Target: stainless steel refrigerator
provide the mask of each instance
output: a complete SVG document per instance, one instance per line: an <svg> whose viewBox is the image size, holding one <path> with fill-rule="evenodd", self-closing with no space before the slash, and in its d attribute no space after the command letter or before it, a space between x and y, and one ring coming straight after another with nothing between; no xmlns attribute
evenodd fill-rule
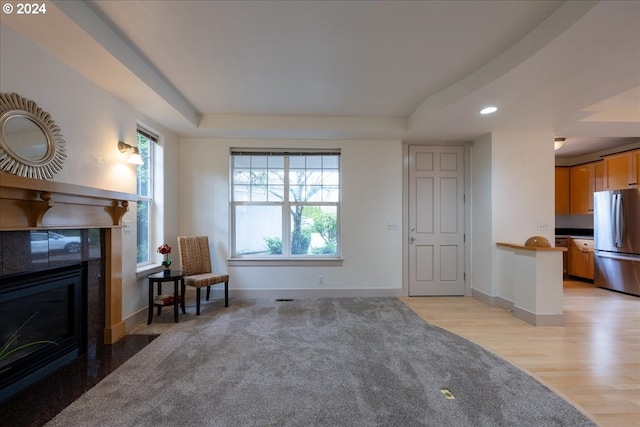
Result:
<svg viewBox="0 0 640 427"><path fill-rule="evenodd" d="M640 189L627 189L623 190L594 192L594 241L595 263L595 278L594 282L597 286L640 296Z"/></svg>

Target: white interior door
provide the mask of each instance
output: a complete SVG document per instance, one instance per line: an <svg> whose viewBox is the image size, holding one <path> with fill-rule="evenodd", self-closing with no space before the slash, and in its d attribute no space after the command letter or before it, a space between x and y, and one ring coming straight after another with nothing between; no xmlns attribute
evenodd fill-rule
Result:
<svg viewBox="0 0 640 427"><path fill-rule="evenodd" d="M464 191L464 146L409 146L409 296L465 295L465 267L464 256L465 252L464 209L465 198Z"/></svg>

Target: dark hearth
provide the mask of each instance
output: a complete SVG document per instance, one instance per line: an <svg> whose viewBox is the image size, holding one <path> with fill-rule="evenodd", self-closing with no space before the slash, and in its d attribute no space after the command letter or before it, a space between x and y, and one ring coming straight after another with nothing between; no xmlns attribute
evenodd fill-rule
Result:
<svg viewBox="0 0 640 427"><path fill-rule="evenodd" d="M128 335L113 345L97 345L94 350L81 356L77 359L14 397L0 406L0 420L11 420L8 424L24 427L35 427L43 425L114 370L156 338L159 335Z"/></svg>

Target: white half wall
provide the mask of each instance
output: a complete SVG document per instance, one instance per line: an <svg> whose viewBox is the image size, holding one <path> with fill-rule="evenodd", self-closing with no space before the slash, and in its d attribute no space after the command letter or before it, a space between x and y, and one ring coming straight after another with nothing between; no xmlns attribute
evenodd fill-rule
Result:
<svg viewBox="0 0 640 427"><path fill-rule="evenodd" d="M257 296L355 296L400 295L402 286L402 230L388 230L388 222L402 224L402 141L280 140L201 139L181 139L180 144L180 235L208 235L213 248L214 270L230 273L230 288L232 295ZM341 266L228 266L230 226L229 213L229 155L231 147L284 148L341 148L342 185L341 236L344 262ZM317 284L317 278L324 275L324 284Z"/></svg>

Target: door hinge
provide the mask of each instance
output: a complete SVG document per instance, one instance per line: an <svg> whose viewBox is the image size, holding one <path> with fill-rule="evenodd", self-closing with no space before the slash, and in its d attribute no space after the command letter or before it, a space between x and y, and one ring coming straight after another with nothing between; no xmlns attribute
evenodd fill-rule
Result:
<svg viewBox="0 0 640 427"><path fill-rule="evenodd" d="M463 194L463 203L466 203L466 194Z"/></svg>
<svg viewBox="0 0 640 427"><path fill-rule="evenodd" d="M467 233L463 234L463 242L466 242L466 234Z"/></svg>
<svg viewBox="0 0 640 427"><path fill-rule="evenodd" d="M463 275L463 281L467 282L466 281L466 272L464 272Z"/></svg>

